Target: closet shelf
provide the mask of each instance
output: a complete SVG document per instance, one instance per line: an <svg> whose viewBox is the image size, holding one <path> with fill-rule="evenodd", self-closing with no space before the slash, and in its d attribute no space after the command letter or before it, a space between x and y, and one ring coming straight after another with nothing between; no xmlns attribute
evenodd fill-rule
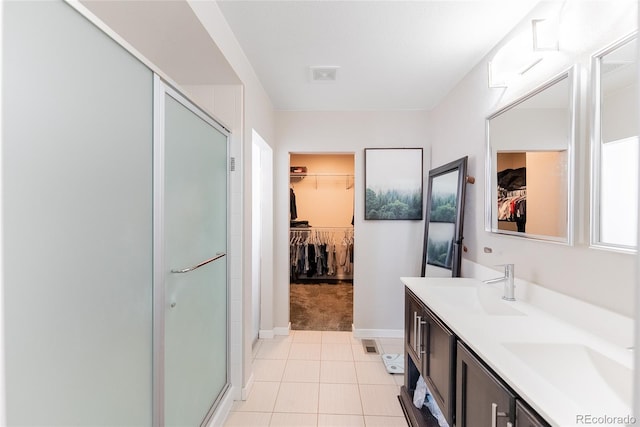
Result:
<svg viewBox="0 0 640 427"><path fill-rule="evenodd" d="M325 178L330 177L341 178L345 178L345 182L346 190L353 188L354 182L354 174L334 173L290 173L290 182L294 183L302 181L306 177L315 177L315 188L318 189L318 178Z"/></svg>

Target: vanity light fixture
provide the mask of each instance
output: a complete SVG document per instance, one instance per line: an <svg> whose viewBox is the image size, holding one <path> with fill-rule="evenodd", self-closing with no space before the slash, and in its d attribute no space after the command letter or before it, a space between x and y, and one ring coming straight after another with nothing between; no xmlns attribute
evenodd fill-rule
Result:
<svg viewBox="0 0 640 427"><path fill-rule="evenodd" d="M488 63L488 87L493 88L505 88L516 79L525 74L544 59L544 51L559 51L558 35L559 21L555 18L545 18L531 20L531 35L526 31L517 34L500 48Z"/></svg>
<svg viewBox="0 0 640 427"><path fill-rule="evenodd" d="M310 66L310 81L313 83L334 83L337 79L337 72L340 67L338 66Z"/></svg>
<svg viewBox="0 0 640 427"><path fill-rule="evenodd" d="M506 88L508 87L506 75L503 72L499 77L497 71L494 71L493 61L487 61L488 87L491 88Z"/></svg>
<svg viewBox="0 0 640 427"><path fill-rule="evenodd" d="M500 49L488 63L488 84L490 88L507 87L514 81L519 78L536 65L543 59L541 54L534 52L531 46L529 38L524 33L511 40Z"/></svg>
<svg viewBox="0 0 640 427"><path fill-rule="evenodd" d="M559 22L557 18L546 18L544 19L536 19L532 20L533 50L536 51L559 51Z"/></svg>

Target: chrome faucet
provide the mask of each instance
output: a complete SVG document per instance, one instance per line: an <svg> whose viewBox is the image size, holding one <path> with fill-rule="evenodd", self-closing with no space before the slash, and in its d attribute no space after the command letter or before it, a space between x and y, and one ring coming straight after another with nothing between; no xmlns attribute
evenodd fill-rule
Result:
<svg viewBox="0 0 640 427"><path fill-rule="evenodd" d="M515 296L514 273L514 264L504 264L505 269L504 276L496 278L482 281L485 283L495 283L503 281L504 283L504 294L501 298L508 301L515 301Z"/></svg>

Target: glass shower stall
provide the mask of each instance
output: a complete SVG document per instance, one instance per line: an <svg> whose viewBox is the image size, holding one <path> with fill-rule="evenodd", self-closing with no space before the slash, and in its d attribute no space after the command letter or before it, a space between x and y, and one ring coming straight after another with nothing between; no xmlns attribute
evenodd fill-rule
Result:
<svg viewBox="0 0 640 427"><path fill-rule="evenodd" d="M62 0L60 1L4 2L2 52L2 227L3 303L6 423L10 425L205 425L229 387L228 302L228 132L119 43Z"/></svg>

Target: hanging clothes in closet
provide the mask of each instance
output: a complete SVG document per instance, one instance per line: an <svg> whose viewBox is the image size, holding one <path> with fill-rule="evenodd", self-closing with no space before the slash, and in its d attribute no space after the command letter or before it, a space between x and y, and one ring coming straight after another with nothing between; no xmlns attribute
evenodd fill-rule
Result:
<svg viewBox="0 0 640 427"><path fill-rule="evenodd" d="M291 282L334 279L338 280L352 280L353 251L354 235L352 228L310 228L290 230L290 250Z"/></svg>
<svg viewBox="0 0 640 427"><path fill-rule="evenodd" d="M517 232L525 232L526 218L526 167L522 167L515 169L508 169L498 172L498 221L515 222L517 227Z"/></svg>
<svg viewBox="0 0 640 427"><path fill-rule="evenodd" d="M518 232L525 232L526 216L526 190L524 187L523 189L510 191L499 191L498 196L498 220L501 221L516 222Z"/></svg>
<svg viewBox="0 0 640 427"><path fill-rule="evenodd" d="M290 188L290 220L294 220L297 219L297 214L296 197L293 188Z"/></svg>

